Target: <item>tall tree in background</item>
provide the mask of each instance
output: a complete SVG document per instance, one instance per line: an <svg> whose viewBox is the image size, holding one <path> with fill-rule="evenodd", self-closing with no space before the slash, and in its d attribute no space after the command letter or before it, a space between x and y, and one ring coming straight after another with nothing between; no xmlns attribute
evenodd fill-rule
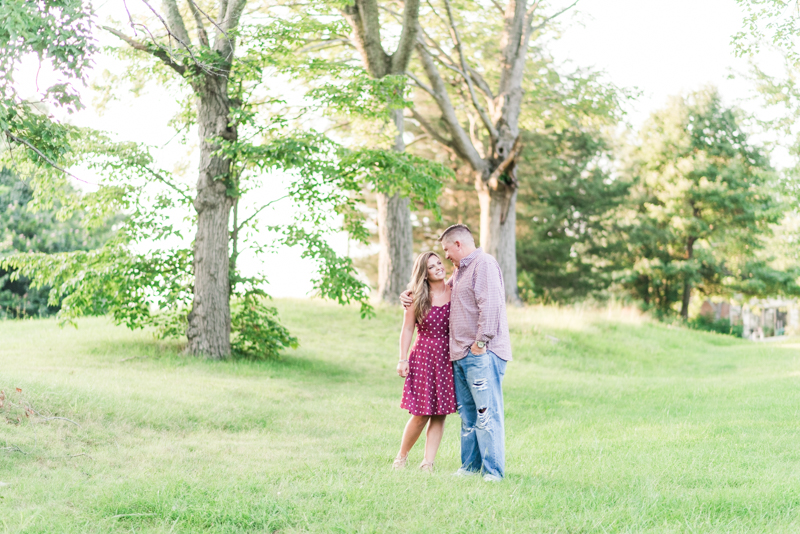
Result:
<svg viewBox="0 0 800 534"><path fill-rule="evenodd" d="M504 11L494 2L490 8L479 4L455 11L450 0L444 0L442 9L430 8L422 19L422 29L416 45L423 75L410 74L416 86L430 96L440 117L433 117L421 106L414 109L412 115L429 136L451 151L472 169L480 203L480 243L485 251L495 256L502 269L505 283L506 297L509 301L518 301L516 243L516 205L518 190L518 159L522 149L520 134L520 119L525 101L525 77L530 41L547 23L577 3L549 16L540 16L541 3L522 0L510 0Z"/></svg>
<svg viewBox="0 0 800 534"><path fill-rule="evenodd" d="M616 265L607 258L618 241L611 233L610 219L627 199L630 183L613 175L613 148L607 134L595 128L574 124L559 131L523 132L524 148L520 158L521 173L518 210L517 241L521 297L528 302L570 302L591 296L602 297L611 286Z"/></svg>
<svg viewBox="0 0 800 534"><path fill-rule="evenodd" d="M775 174L762 150L751 143L741 128L736 110L724 106L716 90L709 88L682 98L674 98L668 107L654 114L642 129L638 145L634 150L631 169L632 207L619 218L619 236L626 245L628 271L625 282L634 294L651 306L667 314L676 302L680 302L680 315L687 319L693 290L698 288L707 294L719 293L723 285L737 283L753 276L749 262L764 245L763 238L771 233L770 226L780 220L782 212L775 196Z"/></svg>
<svg viewBox="0 0 800 534"><path fill-rule="evenodd" d="M418 29L419 0L405 0L399 39L395 50L391 55L386 52L382 41L380 11L376 0L356 0L353 4L345 6L342 12L352 30L351 39L366 69L372 77L379 79L389 76L404 76L413 52L417 37ZM390 304L397 304L399 294L405 290L411 274L413 255L413 240L409 204L409 199L397 193L390 195L377 193L377 222L379 237L378 295L380 300ZM405 151L403 107L391 111L396 131L393 150L400 153Z"/></svg>

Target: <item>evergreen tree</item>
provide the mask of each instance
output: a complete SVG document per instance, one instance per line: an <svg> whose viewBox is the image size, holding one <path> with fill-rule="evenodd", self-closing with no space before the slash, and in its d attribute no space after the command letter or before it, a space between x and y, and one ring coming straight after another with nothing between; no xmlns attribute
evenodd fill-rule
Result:
<svg viewBox="0 0 800 534"><path fill-rule="evenodd" d="M718 294L754 277L763 277L753 262L756 252L763 248L764 238L771 234L771 226L781 220L783 210L774 193L776 176L764 151L751 143L740 125L742 117L736 109L725 106L715 88L707 88L687 96L673 98L667 107L653 114L640 133L638 146L634 149L629 170L633 188L630 205L618 215L615 224L621 244L621 262L625 267L621 281L632 294L663 313L669 313L678 302L681 316L687 318L692 291L698 290L706 294Z"/></svg>

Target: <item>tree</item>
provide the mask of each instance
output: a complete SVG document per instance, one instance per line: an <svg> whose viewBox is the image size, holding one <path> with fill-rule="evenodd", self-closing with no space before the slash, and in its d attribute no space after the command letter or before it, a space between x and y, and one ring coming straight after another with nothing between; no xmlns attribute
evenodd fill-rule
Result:
<svg viewBox="0 0 800 534"><path fill-rule="evenodd" d="M362 59L364 66L372 77L379 79L389 76L404 77L417 39L418 27L419 0L407 0L404 5L400 35L396 49L391 55L386 52L382 43L380 14L377 0L356 0L353 4L345 6L342 13L352 30L351 40ZM397 305L400 293L405 289L411 274L413 257L413 240L409 206L409 200L396 193L391 196L379 193L377 198L379 243L378 296L384 302ZM392 118L396 129L393 149L398 152L405 151L403 106L392 110Z"/></svg>
<svg viewBox="0 0 800 534"><path fill-rule="evenodd" d="M749 264L757 250L763 248L763 238L771 233L770 226L780 220L783 211L774 194L775 175L763 150L753 145L741 127L741 117L735 109L724 106L716 89L708 88L685 97L673 98L668 107L653 114L640 132L638 145L634 149L630 171L632 184L631 206L618 217L617 230L626 247L624 284L632 293L663 313L669 313L674 303L680 302L680 315L687 319L692 291L697 288L707 294L719 293L751 277L753 272Z"/></svg>
<svg viewBox="0 0 800 534"><path fill-rule="evenodd" d="M443 13L432 6L423 19L417 50L423 74L409 73L417 88L430 96L441 118L432 119L421 107L412 110L412 116L428 135L469 165L472 170L480 204L480 243L484 250L496 257L504 275L506 299L517 302L516 207L518 188L517 166L523 144L520 135L520 119L526 100L526 70L530 42L550 21L577 3L547 17L540 16L541 3L522 0L510 0L504 10L494 2L490 8L483 4L463 6L457 13L449 0L444 0Z"/></svg>
<svg viewBox="0 0 800 534"><path fill-rule="evenodd" d="M575 125L562 131L523 134L524 149L520 157L520 170L525 179L520 179L517 231L517 251L520 275L520 288L525 300L554 301L570 301L603 294L611 286L615 264L609 261L609 249L617 241L611 233L611 221L618 208L627 200L630 183L613 175L609 163L615 156L608 138L602 132Z"/></svg>
<svg viewBox="0 0 800 534"><path fill-rule="evenodd" d="M197 126L200 139L200 168L195 191L170 173L157 169L146 147L115 142L100 133L59 124L64 151L47 160L49 167L41 168L31 152L12 154L16 166L34 171L34 203L50 202L69 168L86 164L103 177L93 193L62 196L67 209L86 209L86 225L99 224L108 214L123 210L128 216L115 238L97 250L54 254L23 254L4 259L3 264L40 286L49 285L51 303L63 298L62 318L105 313L133 328L152 324L168 335L188 334L188 352L219 359L231 353L231 322L239 326L233 343L244 350L273 350L275 346L294 343L291 337L264 317L274 317L274 309L264 306L258 278L243 278L236 263L245 244L260 253L276 245L303 246L305 256L317 261L320 275L314 282L319 293L340 303L361 302L363 316L371 313L366 285L359 280L349 258L340 258L325 241L325 234L342 227L362 241L367 234L358 207L364 187L392 195L397 191L429 205L438 193L440 167L410 156L370 150L348 151L318 133L298 130L296 122L287 118L287 107L263 84L275 72L306 71L310 65L293 62L293 47L316 21L269 18L270 24L240 24L245 1L217 3L217 21L203 7L190 0L181 11L175 1L164 2L164 16L145 4L161 26L160 30L131 18L131 27L143 37L130 36L114 28L105 28L128 44L128 51L120 53L133 58L128 76L168 84L184 106L176 122L180 128ZM271 198L244 214L240 199L259 189L263 176L276 168L293 176L285 197ZM299 206L296 219L268 227L272 239L266 243L255 240L258 217L263 210L286 197ZM186 249L167 240L183 239L173 213L189 207L194 210L195 239ZM234 292L244 300L232 320L230 300ZM236 48L234 39L241 38L247 45ZM169 313L150 313L154 305ZM195 29L186 30L191 16ZM207 32L206 25L213 28L213 40ZM253 334L261 339L242 339ZM146 242L148 252L140 252Z"/></svg>

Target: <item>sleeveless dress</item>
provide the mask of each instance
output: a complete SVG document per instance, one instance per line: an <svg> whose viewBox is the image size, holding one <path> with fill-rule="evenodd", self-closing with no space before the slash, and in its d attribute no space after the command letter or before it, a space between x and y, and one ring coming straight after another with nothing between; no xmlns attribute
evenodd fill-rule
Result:
<svg viewBox="0 0 800 534"><path fill-rule="evenodd" d="M453 368L449 355L449 328L450 302L442 306L434 306L422 322L417 324L417 339L409 357L409 371L404 384L401 408L406 409L413 415L444 415L456 412Z"/></svg>

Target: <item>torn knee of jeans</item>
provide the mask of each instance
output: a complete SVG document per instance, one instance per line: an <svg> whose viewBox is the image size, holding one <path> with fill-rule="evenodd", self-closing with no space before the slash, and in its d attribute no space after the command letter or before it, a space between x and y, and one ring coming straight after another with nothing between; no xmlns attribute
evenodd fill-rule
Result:
<svg viewBox="0 0 800 534"><path fill-rule="evenodd" d="M482 391L487 389L487 380L484 378L480 378L475 380L474 380L472 385L475 390L478 391Z"/></svg>
<svg viewBox="0 0 800 534"><path fill-rule="evenodd" d="M490 430L490 418L489 413L487 407L481 407L478 411L478 418L475 427L476 428L484 430Z"/></svg>

